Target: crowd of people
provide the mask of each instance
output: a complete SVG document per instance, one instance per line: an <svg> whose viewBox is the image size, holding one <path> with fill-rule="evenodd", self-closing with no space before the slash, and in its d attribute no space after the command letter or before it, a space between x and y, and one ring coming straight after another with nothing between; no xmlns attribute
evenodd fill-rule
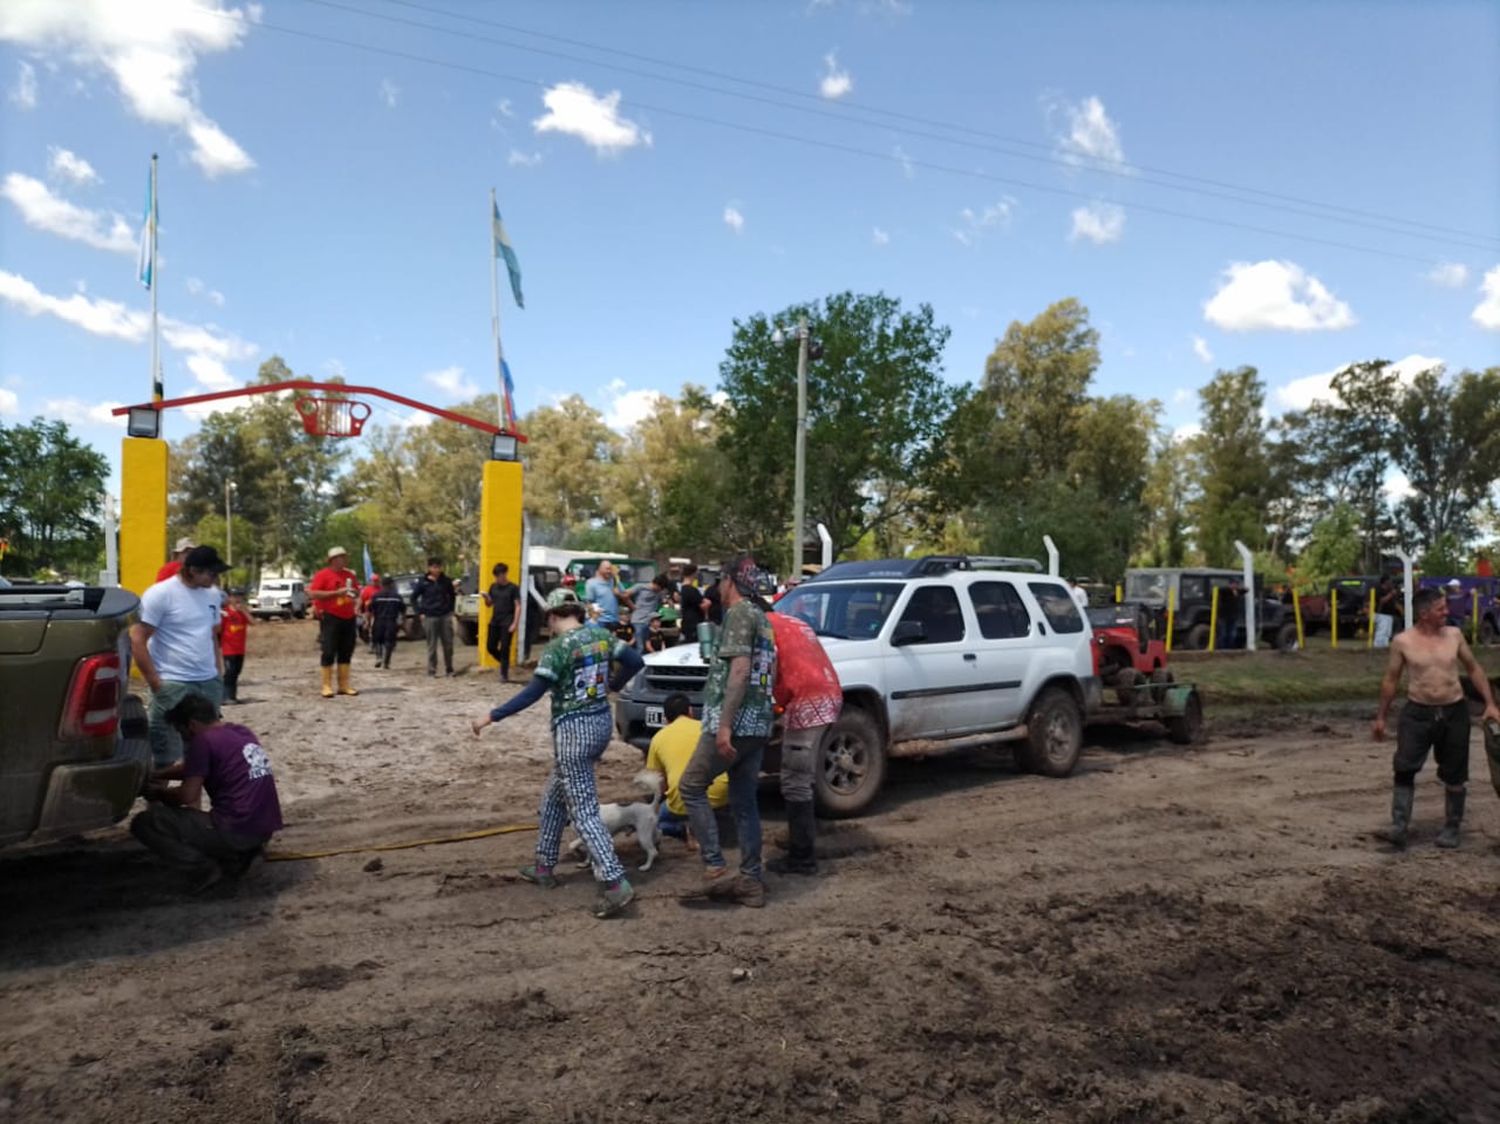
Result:
<svg viewBox="0 0 1500 1124"><path fill-rule="evenodd" d="M520 869L520 878L544 889L556 888L563 830L571 823L586 850L600 890L592 912L603 919L627 909L635 895L601 816L594 771L613 735L609 696L642 669L652 622L669 602L680 610L682 633L696 635L709 670L699 718L683 694L665 700L666 725L654 736L644 764L662 792L659 829L684 840L699 855L703 880L684 898L762 907L766 896L758 790L764 757L781 717L781 787L789 821L786 855L769 869L794 876L816 874L815 770L820 748L840 713L843 689L822 645L806 621L768 611L769 578L749 555L738 555L705 588L689 566L679 587L664 578L622 589L609 563L602 564L580 594L567 582L547 599L549 641L525 687L470 725L474 736L548 697L554 762L542 788L534 862ZM153 771L144 794L150 805L132 821L131 832L165 862L187 873L198 891L243 872L283 824L270 758L251 729L223 720L221 707L236 703L248 622L238 590L225 599L217 583L228 568L213 547L179 542L170 570L145 593L130 638L133 658L152 694L148 710ZM1486 676L1460 630L1449 623L1446 591L1424 587L1413 597L1413 624L1392 638L1372 736L1381 741L1404 675L1407 695L1397 726L1390 826L1376 833L1389 845L1405 848L1414 804L1415 778L1431 754L1445 790L1444 824L1436 845L1458 847L1466 797L1471 724L1460 676L1466 674L1483 704L1483 720L1500 728L1500 716ZM361 616L379 666L386 667L407 604L388 577L360 589L343 550L335 547L308 587L318 613L323 696L357 695L348 672ZM435 676L439 649L451 675L454 586L435 557L411 597L427 640L427 674ZM486 643L507 678L521 594L500 564L484 597L493 612ZM732 872L720 840L721 815L732 821L739 855ZM1377 590L1378 608L1392 604Z"/></svg>

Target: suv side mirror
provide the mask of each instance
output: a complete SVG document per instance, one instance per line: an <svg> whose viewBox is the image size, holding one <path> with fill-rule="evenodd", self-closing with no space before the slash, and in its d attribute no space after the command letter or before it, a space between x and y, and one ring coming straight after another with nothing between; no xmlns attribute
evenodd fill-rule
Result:
<svg viewBox="0 0 1500 1124"><path fill-rule="evenodd" d="M895 647L906 646L924 641L927 637L925 626L918 620L902 620L896 625L891 638L891 645Z"/></svg>

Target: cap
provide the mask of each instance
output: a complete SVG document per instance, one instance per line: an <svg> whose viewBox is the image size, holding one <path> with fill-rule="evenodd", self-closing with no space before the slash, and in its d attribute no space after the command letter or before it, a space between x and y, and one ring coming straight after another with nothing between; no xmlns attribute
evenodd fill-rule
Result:
<svg viewBox="0 0 1500 1124"><path fill-rule="evenodd" d="M174 554L193 549L197 545L190 536L184 536L178 539L174 548Z"/></svg>
<svg viewBox="0 0 1500 1124"><path fill-rule="evenodd" d="M725 563L721 572L723 578L728 578L742 595L750 597L762 592L770 583L768 574L758 567L752 554L744 553Z"/></svg>
<svg viewBox="0 0 1500 1124"><path fill-rule="evenodd" d="M216 574L223 573L231 568L222 561L216 549L211 546L198 546L189 550L183 561L183 568L188 569L208 570Z"/></svg>
<svg viewBox="0 0 1500 1124"><path fill-rule="evenodd" d="M327 552L326 559L331 561L334 557L341 556L347 556L348 552L342 547L338 546L333 546Z"/></svg>
<svg viewBox="0 0 1500 1124"><path fill-rule="evenodd" d="M1446 588L1462 588L1462 582L1457 578L1451 578L1446 584Z"/></svg>

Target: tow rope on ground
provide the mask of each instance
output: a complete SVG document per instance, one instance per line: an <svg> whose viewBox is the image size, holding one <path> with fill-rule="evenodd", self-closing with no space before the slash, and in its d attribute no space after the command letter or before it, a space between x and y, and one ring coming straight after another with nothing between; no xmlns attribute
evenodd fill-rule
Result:
<svg viewBox="0 0 1500 1124"><path fill-rule="evenodd" d="M365 844L314 852L276 852L266 854L265 861L270 862L311 860L355 853L393 851L435 845L469 841L507 834L537 831L537 824L511 824L477 830L444 837L376 844Z"/></svg>

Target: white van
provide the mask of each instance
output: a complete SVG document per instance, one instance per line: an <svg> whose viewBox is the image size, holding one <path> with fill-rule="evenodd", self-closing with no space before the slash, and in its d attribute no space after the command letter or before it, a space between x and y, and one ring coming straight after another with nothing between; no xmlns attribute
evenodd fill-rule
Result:
<svg viewBox="0 0 1500 1124"><path fill-rule="evenodd" d="M251 615L261 619L278 616L285 619L304 618L308 610L309 598L303 581L289 578L263 578L257 591L247 602Z"/></svg>

